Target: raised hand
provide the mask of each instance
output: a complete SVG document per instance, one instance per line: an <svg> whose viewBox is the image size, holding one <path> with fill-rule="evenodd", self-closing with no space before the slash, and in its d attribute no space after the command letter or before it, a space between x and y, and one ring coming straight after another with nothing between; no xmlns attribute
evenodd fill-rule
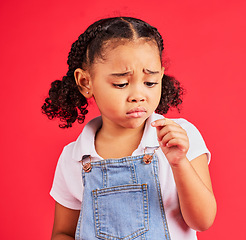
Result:
<svg viewBox="0 0 246 240"><path fill-rule="evenodd" d="M165 118L166 119L160 119L153 122L150 124L154 127L156 127L158 140L160 144L160 146L167 159L168 160L170 165L173 166L177 165L183 160L186 158L186 155L189 148L189 140L186 131L179 125L173 121L169 119Z"/></svg>

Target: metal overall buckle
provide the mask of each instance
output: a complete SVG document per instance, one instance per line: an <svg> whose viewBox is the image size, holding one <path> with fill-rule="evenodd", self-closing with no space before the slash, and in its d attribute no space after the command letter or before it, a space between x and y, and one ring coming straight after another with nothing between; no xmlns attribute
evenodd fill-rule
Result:
<svg viewBox="0 0 246 240"><path fill-rule="evenodd" d="M89 156L90 161L89 162L83 163L83 159L81 160L82 166L84 171L88 173L89 172L90 172L92 168L91 161L91 156Z"/></svg>
<svg viewBox="0 0 246 240"><path fill-rule="evenodd" d="M143 160L145 164L150 164L152 162L153 156L155 152L159 147L155 149L152 154L147 154L145 153L146 149L145 147L144 151L144 155Z"/></svg>

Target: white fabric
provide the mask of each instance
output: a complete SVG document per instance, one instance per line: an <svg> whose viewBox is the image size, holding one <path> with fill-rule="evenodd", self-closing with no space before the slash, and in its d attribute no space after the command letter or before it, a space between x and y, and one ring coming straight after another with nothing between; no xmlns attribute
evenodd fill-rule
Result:
<svg viewBox="0 0 246 240"><path fill-rule="evenodd" d="M64 148L58 162L52 188L50 194L60 204L68 208L80 210L82 201L83 191L81 172L82 171L81 158L91 155L93 162L104 159L98 155L95 149L94 138L97 130L101 125L101 117L97 117L89 122L84 128L82 132L76 141L71 143ZM160 148L156 151L159 161L159 176L163 200L169 229L172 240L191 240L196 239L196 232L188 227L183 220L180 212L176 188L171 168L165 156ZM187 157L190 161L203 154L206 153L208 157L208 163L210 160L210 154L201 135L195 126L188 122L187 120L181 118L179 119L171 119L180 125L187 132L189 139L190 147L187 154ZM142 155L145 147L147 147L147 152L153 153L153 149L159 146L156 134L156 129L150 125L151 122L164 117L154 112L146 122L145 128L142 139L137 149L133 152L132 156L138 155Z"/></svg>

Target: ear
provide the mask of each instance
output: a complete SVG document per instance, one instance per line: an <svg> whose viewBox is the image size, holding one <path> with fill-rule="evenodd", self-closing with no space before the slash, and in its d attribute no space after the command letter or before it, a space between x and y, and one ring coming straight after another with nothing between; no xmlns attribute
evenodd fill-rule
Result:
<svg viewBox="0 0 246 240"><path fill-rule="evenodd" d="M81 93L85 98L91 98L92 96L91 82L91 78L89 72L84 70L80 68L77 68L74 72L74 74L75 80L79 90Z"/></svg>

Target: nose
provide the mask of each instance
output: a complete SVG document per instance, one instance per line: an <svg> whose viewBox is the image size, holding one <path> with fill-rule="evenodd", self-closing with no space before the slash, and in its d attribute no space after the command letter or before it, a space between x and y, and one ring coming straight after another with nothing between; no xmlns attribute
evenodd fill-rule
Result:
<svg viewBox="0 0 246 240"><path fill-rule="evenodd" d="M146 101L146 97L144 95L143 91L140 90L142 89L137 89L135 88L131 93L128 98L128 101L131 102L137 102L135 103L139 102L143 102Z"/></svg>
<svg viewBox="0 0 246 240"><path fill-rule="evenodd" d="M141 97L129 97L129 102L144 102L145 100L145 98Z"/></svg>
<svg viewBox="0 0 246 240"><path fill-rule="evenodd" d="M128 88L129 92L128 93L128 102L136 103L143 102L147 100L146 91L146 89L143 83L143 76L142 72L140 73L139 74L136 70L132 76L132 78Z"/></svg>

